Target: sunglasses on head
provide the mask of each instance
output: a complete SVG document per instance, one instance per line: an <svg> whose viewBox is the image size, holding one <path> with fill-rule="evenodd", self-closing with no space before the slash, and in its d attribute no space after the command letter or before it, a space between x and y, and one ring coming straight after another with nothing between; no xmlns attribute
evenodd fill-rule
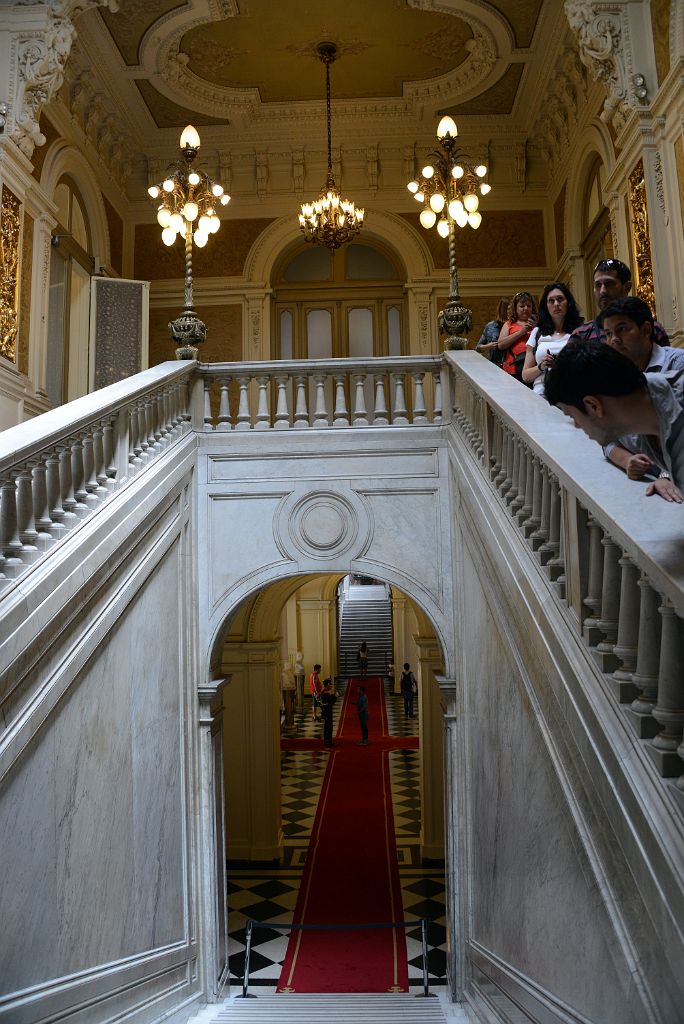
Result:
<svg viewBox="0 0 684 1024"><path fill-rule="evenodd" d="M614 258L606 258L600 260L596 265L593 272L594 273L601 270L608 270L613 269L625 271L631 278L631 274L626 264L619 260Z"/></svg>

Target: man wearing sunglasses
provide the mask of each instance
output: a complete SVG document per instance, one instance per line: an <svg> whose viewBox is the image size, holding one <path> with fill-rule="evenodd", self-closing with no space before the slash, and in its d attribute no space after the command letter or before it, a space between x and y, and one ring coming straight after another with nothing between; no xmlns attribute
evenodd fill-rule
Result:
<svg viewBox="0 0 684 1024"><path fill-rule="evenodd" d="M605 258L598 262L593 272L594 292L598 314L595 319L575 329L568 342L595 340L606 341L606 333L601 323L601 314L605 308L615 301L628 295L632 287L632 275L629 267L619 259ZM658 321L653 321L652 340L658 346L665 347L670 345L669 339L663 327Z"/></svg>

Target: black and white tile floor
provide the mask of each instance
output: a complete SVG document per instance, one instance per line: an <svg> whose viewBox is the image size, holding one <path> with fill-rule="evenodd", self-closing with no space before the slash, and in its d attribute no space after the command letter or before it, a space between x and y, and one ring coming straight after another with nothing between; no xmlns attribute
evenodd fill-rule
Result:
<svg viewBox="0 0 684 1024"><path fill-rule="evenodd" d="M326 749L307 751L283 751L281 755L282 810L284 854L280 865L228 864L229 948L231 986L239 985L243 976L246 938L245 919L291 924L328 757ZM421 865L419 847L420 827L419 752L415 750L390 751L390 768L397 849L405 919L426 917L431 921L428 931L430 984L437 987L446 983L446 940L444 900L445 890L443 864ZM275 990L288 944L289 932L254 927L250 965L250 986L262 992ZM419 735L419 718L405 719L402 698L386 689L386 704L390 736ZM418 990L422 984L422 951L419 923L406 931L410 988ZM304 711L296 713L294 726L283 734L293 738L321 737L321 724L312 721L310 702L307 698ZM334 731L337 727L345 686L344 682L338 686L339 698L334 710Z"/></svg>

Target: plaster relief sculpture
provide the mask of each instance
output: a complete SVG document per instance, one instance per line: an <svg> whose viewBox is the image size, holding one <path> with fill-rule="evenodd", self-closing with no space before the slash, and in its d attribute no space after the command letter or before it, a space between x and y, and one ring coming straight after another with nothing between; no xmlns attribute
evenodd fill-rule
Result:
<svg viewBox="0 0 684 1024"><path fill-rule="evenodd" d="M609 92L600 118L606 122L613 121L618 132L623 127L626 116L627 85L623 47L623 26L619 13L602 11L602 5L582 0L565 0L565 9L569 24L578 39L580 58L596 80L603 82Z"/></svg>

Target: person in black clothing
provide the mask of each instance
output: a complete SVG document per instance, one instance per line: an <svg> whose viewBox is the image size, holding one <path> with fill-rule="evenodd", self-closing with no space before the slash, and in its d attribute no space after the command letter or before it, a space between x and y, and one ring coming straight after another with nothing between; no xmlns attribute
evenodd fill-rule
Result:
<svg viewBox="0 0 684 1024"><path fill-rule="evenodd" d="M359 686L357 696L357 700L351 702L357 706L357 710L362 738L357 745L368 745L368 698L364 686Z"/></svg>
<svg viewBox="0 0 684 1024"><path fill-rule="evenodd" d="M323 722L323 738L324 746L330 748L334 747L332 740L333 716L333 707L338 697L332 691L331 679L326 679L323 684L323 688L320 697L320 703Z"/></svg>
<svg viewBox="0 0 684 1024"><path fill-rule="evenodd" d="M361 678L365 678L367 674L369 651L365 639L360 646L357 657L358 659Z"/></svg>
<svg viewBox="0 0 684 1024"><path fill-rule="evenodd" d="M401 690L404 700L405 717L414 718L414 697L417 691L417 684L414 676L410 669L410 663L404 663L400 682Z"/></svg>

